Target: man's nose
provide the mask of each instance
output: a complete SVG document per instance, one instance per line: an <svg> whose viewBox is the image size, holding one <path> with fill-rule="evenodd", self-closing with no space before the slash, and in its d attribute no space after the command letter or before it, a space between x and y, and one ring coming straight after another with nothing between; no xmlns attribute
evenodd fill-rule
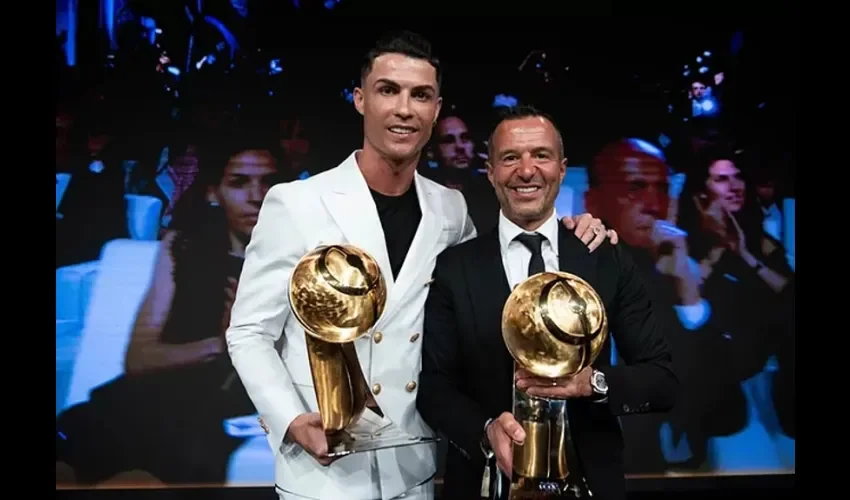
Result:
<svg viewBox="0 0 850 500"><path fill-rule="evenodd" d="M395 114L401 118L408 119L412 117L412 114L410 106L409 97L403 93L400 93L396 102Z"/></svg>
<svg viewBox="0 0 850 500"><path fill-rule="evenodd" d="M651 188L644 191L644 193L640 200L643 205L643 210L645 213L652 214L657 216L661 214L662 208L664 204L662 193L658 189Z"/></svg>
<svg viewBox="0 0 850 500"><path fill-rule="evenodd" d="M249 202L258 202L262 201L263 195L263 190L261 185L257 183L258 184L252 184L250 188L248 189L247 198Z"/></svg>
<svg viewBox="0 0 850 500"><path fill-rule="evenodd" d="M521 178L525 179L529 179L535 175L537 171L536 161L528 155L523 157L518 169L517 173Z"/></svg>

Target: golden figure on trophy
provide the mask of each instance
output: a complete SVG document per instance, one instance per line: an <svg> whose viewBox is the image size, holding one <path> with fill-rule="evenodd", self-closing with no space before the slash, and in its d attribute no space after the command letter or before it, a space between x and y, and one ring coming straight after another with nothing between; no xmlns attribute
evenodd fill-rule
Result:
<svg viewBox="0 0 850 500"><path fill-rule="evenodd" d="M418 444L434 440L433 438L410 436L367 407L371 395L355 348L355 341L367 335L383 313L387 296L387 287L377 261L366 252L351 245L327 245L318 247L300 259L291 274L288 298L292 312L304 330L309 363L320 415L328 441L328 457L340 457L353 453Z"/></svg>
<svg viewBox="0 0 850 500"><path fill-rule="evenodd" d="M504 307L502 318L502 335L507 348L514 360L515 371L521 368L539 377L552 378L573 376L596 360L608 336L608 321L604 305L596 291L584 280L572 274L561 272L545 272L529 277L514 289ZM522 445L513 444L513 468L508 496L509 500L555 498L588 498L590 492L578 462L571 435L566 400L534 397L519 389L514 385L513 415L527 434Z"/></svg>

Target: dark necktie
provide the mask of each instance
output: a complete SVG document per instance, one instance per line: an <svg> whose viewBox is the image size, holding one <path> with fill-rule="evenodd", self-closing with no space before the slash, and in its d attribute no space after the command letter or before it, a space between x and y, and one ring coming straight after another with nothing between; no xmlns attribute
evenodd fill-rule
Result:
<svg viewBox="0 0 850 500"><path fill-rule="evenodd" d="M542 243L545 238L544 236L538 233L529 234L523 233L514 238L528 248L532 253L528 269L528 277L545 271L544 261L542 255Z"/></svg>

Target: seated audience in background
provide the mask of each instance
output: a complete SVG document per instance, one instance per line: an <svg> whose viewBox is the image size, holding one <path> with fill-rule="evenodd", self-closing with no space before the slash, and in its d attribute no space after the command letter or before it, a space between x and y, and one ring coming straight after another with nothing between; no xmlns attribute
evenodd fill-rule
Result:
<svg viewBox="0 0 850 500"><path fill-rule="evenodd" d="M222 420L256 412L232 366L223 342L244 253L267 189L277 181L279 160L276 147L240 136L212 142L197 178L175 207L171 229L165 233L153 274L153 280L136 320L126 353L125 374L93 390L89 401L67 409L57 417L57 462L69 465L80 484L97 484L126 471L141 470L166 483L224 483L229 455L243 441L225 434Z"/></svg>
<svg viewBox="0 0 850 500"><path fill-rule="evenodd" d="M693 391L700 378L711 376L714 365L705 366L701 353L722 339L708 324L710 308L702 297L695 265L689 257L685 234L672 222L675 204L669 194L671 169L664 154L657 146L636 137L609 142L595 156L588 170L589 189L586 194L586 208L600 217L607 226L614 228L623 239L623 250L629 253L655 304L660 306L655 311L659 320L665 323L664 330L672 350L681 386L677 405L670 413L635 415L622 421L625 444L625 468L629 474L658 474L674 468L697 468L706 462L706 438L692 433L684 434L689 416ZM662 431L670 426L673 421L671 436L661 439Z"/></svg>
<svg viewBox="0 0 850 500"><path fill-rule="evenodd" d="M707 147L700 152L688 172L679 207L679 226L688 233L687 242L690 255L698 263L701 283L701 296L711 304L711 321L724 340L720 350L701 353L709 371L694 392L699 395L700 402L688 424L700 426L697 431L709 436L728 436L741 430L748 424L747 403L740 384L762 371L769 357L779 354L779 369L785 379L794 366L793 357L794 319L795 300L794 275L788 264L782 244L763 230L764 215L756 197L754 183L747 181L747 166L739 156L723 147ZM781 393L775 400L791 407L776 409L779 414L793 412L793 397ZM778 391L793 390L793 384L787 384Z"/></svg>
<svg viewBox="0 0 850 500"><path fill-rule="evenodd" d="M437 121L432 139L432 143L426 150L427 157L432 158L438 167L425 166L419 170L425 176L447 187L461 191L465 198L470 216L480 234L488 231L497 225L498 201L485 173L486 150L477 143L466 122L454 112L448 112Z"/></svg>
<svg viewBox="0 0 850 500"><path fill-rule="evenodd" d="M118 152L114 146L108 124L102 115L91 111L87 123L78 119L72 111L57 111L56 164L56 173L70 173L71 178L56 211L56 268L98 260L102 246L112 239L129 237L129 233L124 195L124 174Z"/></svg>

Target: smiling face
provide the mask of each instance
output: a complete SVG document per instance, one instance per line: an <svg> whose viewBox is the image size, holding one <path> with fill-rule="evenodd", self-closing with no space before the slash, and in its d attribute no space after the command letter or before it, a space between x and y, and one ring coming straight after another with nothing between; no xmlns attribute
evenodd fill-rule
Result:
<svg viewBox="0 0 850 500"><path fill-rule="evenodd" d="M494 188L502 210L507 218L522 227L531 230L536 228L553 213L555 201L565 174L566 160L562 153L561 141L553 124L543 117L529 117L503 121L494 132L490 146L491 153L488 164L488 177Z"/></svg>
<svg viewBox="0 0 850 500"><path fill-rule="evenodd" d="M735 213L741 210L745 199L744 195L745 183L742 177L741 172L734 163L728 160L718 160L711 165L709 169L709 174L706 184L707 190L710 200L717 200L731 213Z"/></svg>
<svg viewBox="0 0 850 500"><path fill-rule="evenodd" d="M380 156L394 163L401 163L416 158L430 138L432 129L440 109L441 99L438 94L437 70L426 60L388 52L374 59L371 70L363 81L363 86L354 90L354 105L364 118L365 146L377 151Z"/></svg>

